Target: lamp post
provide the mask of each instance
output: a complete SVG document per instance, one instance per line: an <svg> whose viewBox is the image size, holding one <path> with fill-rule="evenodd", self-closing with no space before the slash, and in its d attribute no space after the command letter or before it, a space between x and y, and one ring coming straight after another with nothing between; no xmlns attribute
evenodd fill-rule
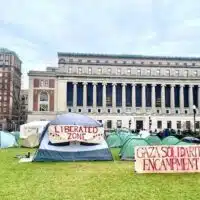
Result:
<svg viewBox="0 0 200 200"><path fill-rule="evenodd" d="M197 106L193 105L193 109L194 119L194 133L196 133L196 107Z"/></svg>
<svg viewBox="0 0 200 200"><path fill-rule="evenodd" d="M129 121L129 130L131 127L131 118Z"/></svg>
<svg viewBox="0 0 200 200"><path fill-rule="evenodd" d="M149 131L151 131L151 129L152 123L151 116L149 116Z"/></svg>

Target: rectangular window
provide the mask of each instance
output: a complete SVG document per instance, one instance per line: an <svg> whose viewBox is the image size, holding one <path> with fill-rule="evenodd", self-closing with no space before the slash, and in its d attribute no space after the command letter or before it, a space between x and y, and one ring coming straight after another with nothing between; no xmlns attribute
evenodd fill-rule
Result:
<svg viewBox="0 0 200 200"><path fill-rule="evenodd" d="M117 120L117 128L122 128L122 120Z"/></svg>
<svg viewBox="0 0 200 200"><path fill-rule="evenodd" d="M177 129L181 129L181 121L177 121Z"/></svg>
<svg viewBox="0 0 200 200"><path fill-rule="evenodd" d="M111 68L108 68L108 74L111 74Z"/></svg>
<svg viewBox="0 0 200 200"><path fill-rule="evenodd" d="M170 70L168 68L166 71L166 76L170 76Z"/></svg>
<svg viewBox="0 0 200 200"><path fill-rule="evenodd" d="M196 121L196 129L199 129L200 127L200 122L198 121Z"/></svg>
<svg viewBox="0 0 200 200"><path fill-rule="evenodd" d="M5 108L3 108L3 112L5 113L7 109Z"/></svg>
<svg viewBox="0 0 200 200"><path fill-rule="evenodd" d="M175 73L176 76L179 76L179 70L176 70Z"/></svg>
<svg viewBox="0 0 200 200"><path fill-rule="evenodd" d="M188 70L185 70L184 72L184 76L187 77L188 77Z"/></svg>
<svg viewBox="0 0 200 200"><path fill-rule="evenodd" d="M92 68L90 66L88 69L88 74L92 74Z"/></svg>
<svg viewBox="0 0 200 200"><path fill-rule="evenodd" d="M68 69L68 73L72 73L72 67L69 67Z"/></svg>
<svg viewBox="0 0 200 200"><path fill-rule="evenodd" d="M98 60L96 60L96 63L100 63L100 61Z"/></svg>
<svg viewBox="0 0 200 200"><path fill-rule="evenodd" d="M8 83L8 79L5 79L4 82L7 83Z"/></svg>
<svg viewBox="0 0 200 200"><path fill-rule="evenodd" d="M7 96L4 96L4 101L7 101Z"/></svg>
<svg viewBox="0 0 200 200"><path fill-rule="evenodd" d="M141 76L141 69L137 69L137 75L140 76Z"/></svg>
<svg viewBox="0 0 200 200"><path fill-rule="evenodd" d="M4 76L7 77L8 77L8 73L4 73Z"/></svg>
<svg viewBox="0 0 200 200"><path fill-rule="evenodd" d="M120 75L121 73L121 69L119 67L117 70L117 74Z"/></svg>
<svg viewBox="0 0 200 200"><path fill-rule="evenodd" d="M156 71L156 75L159 76L160 76L160 69L157 69Z"/></svg>
<svg viewBox="0 0 200 200"><path fill-rule="evenodd" d="M3 55L0 55L0 61L3 61L4 58Z"/></svg>
<svg viewBox="0 0 200 200"><path fill-rule="evenodd" d="M186 121L186 129L189 130L191 129L191 126L190 121Z"/></svg>
<svg viewBox="0 0 200 200"><path fill-rule="evenodd" d="M130 75L131 75L131 69L129 69L131 68L127 69L127 74Z"/></svg>
<svg viewBox="0 0 200 200"><path fill-rule="evenodd" d="M171 121L167 121L167 128L170 129L171 129L172 125Z"/></svg>
<svg viewBox="0 0 200 200"><path fill-rule="evenodd" d="M92 60L87 60L88 63L92 62L90 61Z"/></svg>
<svg viewBox="0 0 200 200"><path fill-rule="evenodd" d="M4 76L2 75L4 74L0 73L0 77Z"/></svg>
<svg viewBox="0 0 200 200"><path fill-rule="evenodd" d="M101 74L102 74L102 68L98 68L98 73Z"/></svg>
<svg viewBox="0 0 200 200"><path fill-rule="evenodd" d="M195 66L195 63L192 63L192 66Z"/></svg>
<svg viewBox="0 0 200 200"><path fill-rule="evenodd" d="M5 108L7 106L7 102L4 102L3 106L4 105Z"/></svg>
<svg viewBox="0 0 200 200"><path fill-rule="evenodd" d="M107 128L110 129L112 128L112 120L107 120Z"/></svg>
<svg viewBox="0 0 200 200"><path fill-rule="evenodd" d="M197 75L197 73L196 69L193 73L194 77L198 76Z"/></svg>
<svg viewBox="0 0 200 200"><path fill-rule="evenodd" d="M46 104L40 104L39 111L48 111L48 105Z"/></svg>
<svg viewBox="0 0 200 200"><path fill-rule="evenodd" d="M48 87L49 83L49 80L44 80L44 86L47 87Z"/></svg>
<svg viewBox="0 0 200 200"><path fill-rule="evenodd" d="M44 87L44 80L40 80L40 87Z"/></svg>
<svg viewBox="0 0 200 200"><path fill-rule="evenodd" d="M162 121L157 121L157 127L158 129L162 129Z"/></svg>
<svg viewBox="0 0 200 200"><path fill-rule="evenodd" d="M80 67L78 67L78 74L81 74L82 72L82 68Z"/></svg>
<svg viewBox="0 0 200 200"><path fill-rule="evenodd" d="M147 69L147 75L150 76L151 74L151 70L149 69Z"/></svg>
<svg viewBox="0 0 200 200"><path fill-rule="evenodd" d="M0 96L0 100L2 100L2 96Z"/></svg>
<svg viewBox="0 0 200 200"><path fill-rule="evenodd" d="M162 65L162 62L157 63L160 65Z"/></svg>

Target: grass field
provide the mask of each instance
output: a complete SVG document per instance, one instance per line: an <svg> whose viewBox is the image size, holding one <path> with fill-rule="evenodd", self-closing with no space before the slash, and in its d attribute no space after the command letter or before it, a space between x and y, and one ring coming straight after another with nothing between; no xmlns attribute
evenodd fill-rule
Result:
<svg viewBox="0 0 200 200"><path fill-rule="evenodd" d="M115 162L85 162L53 163L18 163L18 159L13 157L17 154L27 153L27 149L15 148L17 149L12 149L0 150L0 200L64 200L68 199L91 200L105 200L109 199L114 200L123 200L127 199L144 200L188 200L192 199L196 200L200 198L200 174L157 174L143 175L133 174L133 162L118 161L118 150L113 150L113 154L115 158Z"/></svg>

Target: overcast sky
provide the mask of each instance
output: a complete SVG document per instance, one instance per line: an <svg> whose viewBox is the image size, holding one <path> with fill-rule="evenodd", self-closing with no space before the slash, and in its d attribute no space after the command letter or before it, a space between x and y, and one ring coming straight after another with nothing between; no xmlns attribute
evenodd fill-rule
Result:
<svg viewBox="0 0 200 200"><path fill-rule="evenodd" d="M57 66L57 51L70 52L105 53L154 55L177 56L200 56L200 0L36 0L32 1L24 0L0 0L1 9L0 16L0 47L4 47L16 51L23 63L23 87L28 89L28 81L27 72L34 69L43 70L48 66Z"/></svg>

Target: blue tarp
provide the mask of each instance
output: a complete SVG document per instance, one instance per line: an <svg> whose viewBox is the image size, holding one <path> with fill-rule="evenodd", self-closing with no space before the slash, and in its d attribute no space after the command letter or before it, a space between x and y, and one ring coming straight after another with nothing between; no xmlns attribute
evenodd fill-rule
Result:
<svg viewBox="0 0 200 200"><path fill-rule="evenodd" d="M6 132L1 131L0 134L0 148L5 148L17 146L15 138L16 137L11 134Z"/></svg>

